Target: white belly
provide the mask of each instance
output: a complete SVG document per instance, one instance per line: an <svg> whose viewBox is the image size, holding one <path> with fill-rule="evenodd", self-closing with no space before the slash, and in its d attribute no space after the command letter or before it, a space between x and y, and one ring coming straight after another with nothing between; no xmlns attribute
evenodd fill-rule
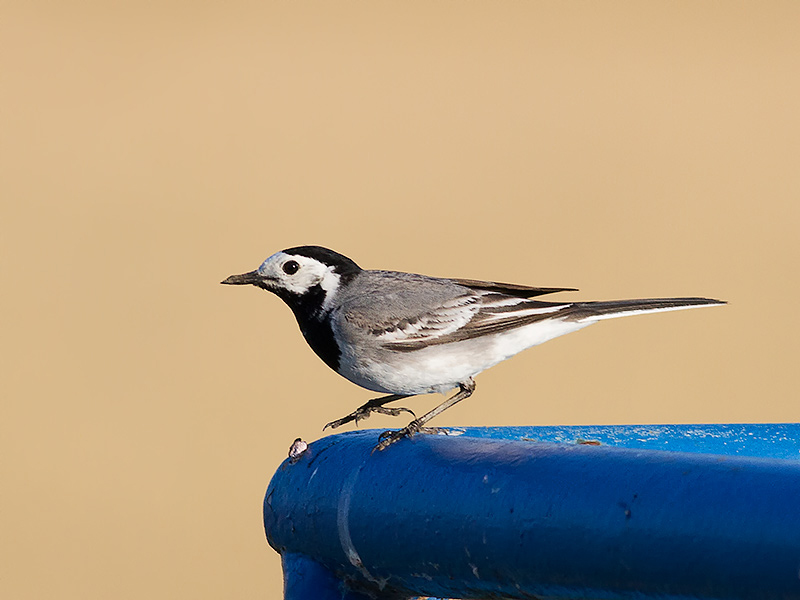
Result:
<svg viewBox="0 0 800 600"><path fill-rule="evenodd" d="M373 391L390 394L415 395L435 392L444 393L470 378L525 349L587 326L592 322L567 322L559 320L539 322L503 333L447 344L432 345L419 350L403 352L384 348L371 348L365 352L356 353L343 348L339 371L346 378L360 386Z"/></svg>

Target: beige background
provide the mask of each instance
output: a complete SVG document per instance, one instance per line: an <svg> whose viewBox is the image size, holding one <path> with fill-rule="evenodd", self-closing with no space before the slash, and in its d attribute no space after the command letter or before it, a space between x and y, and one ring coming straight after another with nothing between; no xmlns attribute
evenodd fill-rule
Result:
<svg viewBox="0 0 800 600"><path fill-rule="evenodd" d="M0 6L0 239L2 264L0 594L3 598L277 598L281 588L278 557L264 541L260 514L263 491L294 437L319 438L321 426L372 397L330 371L306 347L287 308L264 291L218 286L224 276L252 269L275 250L298 244L321 244L340 250L366 267L582 288L566 298L599 299L670 295L705 295L730 300L728 307L610 321L526 352L479 377L477 395L438 420L451 425L798 421L798 227L800 223L800 6L796 3L532 3L528 2L308 3L166 1L155 3L22 2ZM405 421L375 416L368 426L388 427ZM409 405L422 411L440 398L424 396Z"/></svg>

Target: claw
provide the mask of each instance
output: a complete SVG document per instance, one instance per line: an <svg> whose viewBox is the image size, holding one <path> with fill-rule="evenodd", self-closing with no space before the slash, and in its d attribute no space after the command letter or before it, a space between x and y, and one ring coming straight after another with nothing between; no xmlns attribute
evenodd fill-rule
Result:
<svg viewBox="0 0 800 600"><path fill-rule="evenodd" d="M390 430L382 432L379 436L379 443L373 448L373 452L377 451L381 451L405 437L410 437L418 433L434 434L441 433L447 433L447 431L437 427L423 427L416 418L408 424L405 428L398 430Z"/></svg>
<svg viewBox="0 0 800 600"><path fill-rule="evenodd" d="M405 427L404 429L393 431L385 431L380 434L378 444L374 447L372 452L378 451L382 451L391 445L410 434Z"/></svg>
<svg viewBox="0 0 800 600"><path fill-rule="evenodd" d="M353 419L344 418L340 419L327 423L323 428L323 432L329 428L333 429L337 428Z"/></svg>
<svg viewBox="0 0 800 600"><path fill-rule="evenodd" d="M324 426L323 431L329 428L335 429L354 420L357 426L359 421L367 418L374 412L391 416L398 416L403 412L409 413L416 419L415 413L409 409L402 407L394 407L392 408L380 406L375 406L367 407L361 406L350 414L340 419L330 422Z"/></svg>

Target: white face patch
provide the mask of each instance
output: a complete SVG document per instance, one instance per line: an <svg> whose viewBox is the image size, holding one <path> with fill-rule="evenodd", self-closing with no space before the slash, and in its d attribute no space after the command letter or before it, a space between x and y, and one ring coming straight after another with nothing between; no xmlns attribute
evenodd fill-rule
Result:
<svg viewBox="0 0 800 600"><path fill-rule="evenodd" d="M268 284L277 288L281 288L301 296L318 284L327 293L323 307L326 310L339 285L340 276L334 272L334 267L327 265L309 257L297 255L290 255L281 251L276 253L265 260L257 270L260 275L266 279Z"/></svg>

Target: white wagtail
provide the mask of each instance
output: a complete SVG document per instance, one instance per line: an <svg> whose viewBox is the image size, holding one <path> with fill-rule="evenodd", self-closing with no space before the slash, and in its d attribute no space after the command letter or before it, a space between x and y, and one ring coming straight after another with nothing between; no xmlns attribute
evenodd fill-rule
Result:
<svg viewBox="0 0 800 600"><path fill-rule="evenodd" d="M475 392L474 376L523 350L604 319L636 314L724 304L719 300L703 298L667 298L588 302L546 302L530 298L575 288L546 288L464 279L448 279L394 271L361 269L354 261L331 250L316 246L300 246L278 252L266 259L257 270L229 277L220 283L234 285L254 285L276 294L290 307L308 344L327 365L355 384L372 391L390 395L372 399L348 415L324 426L333 428L368 417L373 412L396 415L409 409L384 407L389 402L420 394L443 393L458 387L458 392L401 430L383 433L377 448L381 450L401 438L420 431L428 421Z"/></svg>

